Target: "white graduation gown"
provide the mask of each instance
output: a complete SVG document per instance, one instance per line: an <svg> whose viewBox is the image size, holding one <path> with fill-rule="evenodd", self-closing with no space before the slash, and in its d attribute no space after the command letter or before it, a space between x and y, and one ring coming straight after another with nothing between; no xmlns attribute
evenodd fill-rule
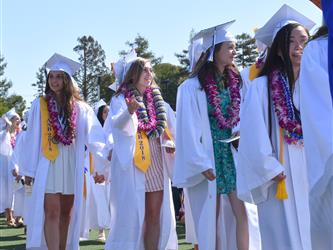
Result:
<svg viewBox="0 0 333 250"><path fill-rule="evenodd" d="M310 202L312 245L314 249L320 249L324 250L333 249L333 157L333 107L330 94L328 72L328 41L327 37L322 37L310 42L306 47L303 54L300 75L300 102L302 125L304 136L304 141L308 170L308 175L310 186Z"/></svg>
<svg viewBox="0 0 333 250"><path fill-rule="evenodd" d="M130 115L123 94L111 99L110 110L107 119L104 125L104 130L112 132L114 138L113 153L111 162L110 187L111 218L110 233L104 249L118 250L135 250L144 249L143 242L143 229L145 210L145 174L133 165L133 160L136 142L136 136L138 124L138 120L136 114ZM171 180L174 154L167 154L163 148L162 150L164 185L163 201L161 211L161 221L159 249L178 249L174 210L171 191ZM175 139L175 115L170 106L166 102L167 120L168 126Z"/></svg>
<svg viewBox="0 0 333 250"><path fill-rule="evenodd" d="M27 249L47 249L44 237L44 197L47 178L48 174L48 170L51 164L49 160L43 155L41 147L41 126L40 101L38 97L32 104L29 115L28 129L26 133L27 139L25 145L25 153L24 157L25 161L31 163L22 166L22 175L35 177L31 199L31 205L28 212L30 216L27 233L27 240L26 245ZM107 163L106 159L108 151L105 145L106 137L98 120L92 109L86 104L82 102L77 102L77 122L75 142L75 177L74 202L68 236L66 249L73 250L79 249L80 222L81 220L83 191L84 165L84 155L85 145L99 160L100 164L95 164L102 169L96 169L99 173L103 172L103 166Z"/></svg>
<svg viewBox="0 0 333 250"><path fill-rule="evenodd" d="M109 229L110 225L110 216L109 203L106 190L107 186L105 182L100 184L95 183L93 176L93 173L89 172L90 169L89 154L86 150L85 155L85 165L86 171L85 175L86 185L86 190L87 194L83 201L83 206L81 230L80 234L81 238L88 240L89 238L89 230L92 229L98 230L101 229Z"/></svg>
<svg viewBox="0 0 333 250"><path fill-rule="evenodd" d="M187 236L192 242L198 242L200 249L205 250L215 249L216 231L216 181L208 181L201 173L208 169L215 169L215 164L213 146L207 108L207 101L205 92L201 89L200 84L197 78L189 78L178 88L177 101L177 137L176 142L177 146L176 163L174 171L173 185L185 188L185 194L188 200L185 205L185 214L190 215L185 218L194 220L190 222L186 222L186 226L195 226L186 230L192 233ZM221 205L218 230L218 234L220 238L220 249L236 249L236 228L235 219L227 195L221 195ZM250 238L250 244L254 246L254 249L260 249L260 245L252 241L253 235L258 235L258 229L250 228L249 232Z"/></svg>
<svg viewBox="0 0 333 250"><path fill-rule="evenodd" d="M11 173L15 168L20 176L20 168L24 163L21 156L24 154L24 149L25 131L21 131L17 136L16 140L16 144L12 154L10 158L10 163ZM24 187L21 182L16 182L15 177L12 176L12 181L14 182L13 187L14 195L14 199L13 212L14 216L22 216L24 215L25 191Z"/></svg>
<svg viewBox="0 0 333 250"><path fill-rule="evenodd" d="M259 221L262 243L262 249L278 250L311 249L310 230L310 223L308 199L308 189L307 172L304 151L303 147L299 146L289 145L283 141L283 150L284 166L278 161L279 151L279 128L276 115L272 108L272 142L274 149L274 154L269 137L267 76L263 76L254 80L249 87L247 95L244 102L241 117L240 132L241 136L238 154L237 175L237 186L238 196L243 200L257 204L258 209ZM271 179L283 171L287 174L286 183L289 199L280 201L275 198L276 188L276 183ZM298 83L296 83L294 95L294 101L297 108L299 103L299 92Z"/></svg>
<svg viewBox="0 0 333 250"><path fill-rule="evenodd" d="M4 212L6 208L8 208L12 209L13 203L13 186L14 182L13 177L11 171L10 162L10 158L13 152L13 150L10 141L10 133L4 127L4 129L0 131L0 213ZM0 120L2 119L1 117Z"/></svg>

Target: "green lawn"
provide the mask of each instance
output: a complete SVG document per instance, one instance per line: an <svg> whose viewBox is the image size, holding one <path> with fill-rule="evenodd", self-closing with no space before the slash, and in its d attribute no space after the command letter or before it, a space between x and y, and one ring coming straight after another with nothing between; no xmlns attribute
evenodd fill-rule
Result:
<svg viewBox="0 0 333 250"><path fill-rule="evenodd" d="M2 216L0 219L0 250L6 249L7 250L25 250L25 237L23 228L15 229L17 228L8 228L5 223L5 220ZM97 231L92 231L90 235L90 239L87 241L80 241L80 249L85 250L102 250L105 243L95 240L97 237ZM191 245L184 242L185 236L184 226L179 224L177 226L177 231L179 242L179 250L189 250L193 249Z"/></svg>

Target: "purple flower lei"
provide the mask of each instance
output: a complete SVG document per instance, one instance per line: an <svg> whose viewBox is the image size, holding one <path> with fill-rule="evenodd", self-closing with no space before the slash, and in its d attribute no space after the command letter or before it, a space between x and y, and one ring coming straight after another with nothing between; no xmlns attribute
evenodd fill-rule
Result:
<svg viewBox="0 0 333 250"><path fill-rule="evenodd" d="M240 104L241 100L239 88L239 79L235 72L229 69L228 72L228 86L231 100L229 105L227 109L227 117L224 117L222 110L221 103L221 98L218 89L218 85L215 80L212 74L210 74L206 77L206 81L205 90L208 97L208 101L213 107L213 115L217 121L218 127L221 129L229 128L233 128L239 121Z"/></svg>
<svg viewBox="0 0 333 250"><path fill-rule="evenodd" d="M50 118L49 117L49 121L51 124L52 128L54 132L54 138L53 138L56 143L60 142L65 145L69 145L72 143L75 136L76 128L76 116L77 118L76 105L74 101L72 104L72 111L68 122L69 122L68 126L63 130L60 124L58 117L59 115L56 101L53 95L49 94L50 95L46 95L47 106Z"/></svg>
<svg viewBox="0 0 333 250"><path fill-rule="evenodd" d="M289 144L303 144L303 139L301 121L296 118L295 112L292 100L292 97L288 82L287 77L278 70L274 70L270 75L271 91L272 98L274 106L274 109L278 118L279 125L284 131L284 137L285 141Z"/></svg>

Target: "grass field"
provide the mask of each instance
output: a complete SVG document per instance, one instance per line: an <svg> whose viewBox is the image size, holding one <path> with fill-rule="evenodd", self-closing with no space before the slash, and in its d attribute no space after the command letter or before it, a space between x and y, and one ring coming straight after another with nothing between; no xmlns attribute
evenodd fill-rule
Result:
<svg viewBox="0 0 333 250"><path fill-rule="evenodd" d="M23 228L10 228L6 226L5 220L2 216L0 219L0 250L25 250L25 237ZM97 237L97 231L92 231L90 234L90 239L87 241L80 241L80 250L102 250L104 246L104 242L102 242L95 240ZM184 242L185 236L184 226L177 223L177 231L179 243L179 250L189 250L193 249L191 245Z"/></svg>

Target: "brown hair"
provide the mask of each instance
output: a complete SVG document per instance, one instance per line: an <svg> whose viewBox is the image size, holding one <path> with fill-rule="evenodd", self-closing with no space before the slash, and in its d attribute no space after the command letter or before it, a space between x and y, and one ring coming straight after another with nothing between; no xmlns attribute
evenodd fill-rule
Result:
<svg viewBox="0 0 333 250"><path fill-rule="evenodd" d="M221 48L224 42L217 44L214 46L213 62L208 61L208 60L210 53L210 49L209 49L202 53L192 72L189 77L190 78L196 77L197 76L200 83L202 89L204 89L205 84L205 80L208 74L213 74L218 71L218 70L214 62L215 62L217 54ZM240 74L236 66L237 65L232 64L225 68L225 69L229 69L235 72L239 77L239 82L240 86L242 85L242 81L240 75Z"/></svg>
<svg viewBox="0 0 333 250"><path fill-rule="evenodd" d="M65 117L68 122L72 112L71 107L72 109L72 105L71 105L73 101L82 101L78 88L74 86L72 79L66 72L62 72L63 84L63 88L61 94L61 103L57 103L63 108ZM49 85L49 75L48 73L46 82L45 95L51 94L55 94L52 90Z"/></svg>
<svg viewBox="0 0 333 250"><path fill-rule="evenodd" d="M121 93L122 93L124 87L128 87L128 85L133 85L137 84L144 69L145 64L148 62L150 62L150 60L140 57L138 57L130 66L121 84L115 94L117 96ZM158 87L158 86L154 79L155 78L155 74L153 73L152 87Z"/></svg>

